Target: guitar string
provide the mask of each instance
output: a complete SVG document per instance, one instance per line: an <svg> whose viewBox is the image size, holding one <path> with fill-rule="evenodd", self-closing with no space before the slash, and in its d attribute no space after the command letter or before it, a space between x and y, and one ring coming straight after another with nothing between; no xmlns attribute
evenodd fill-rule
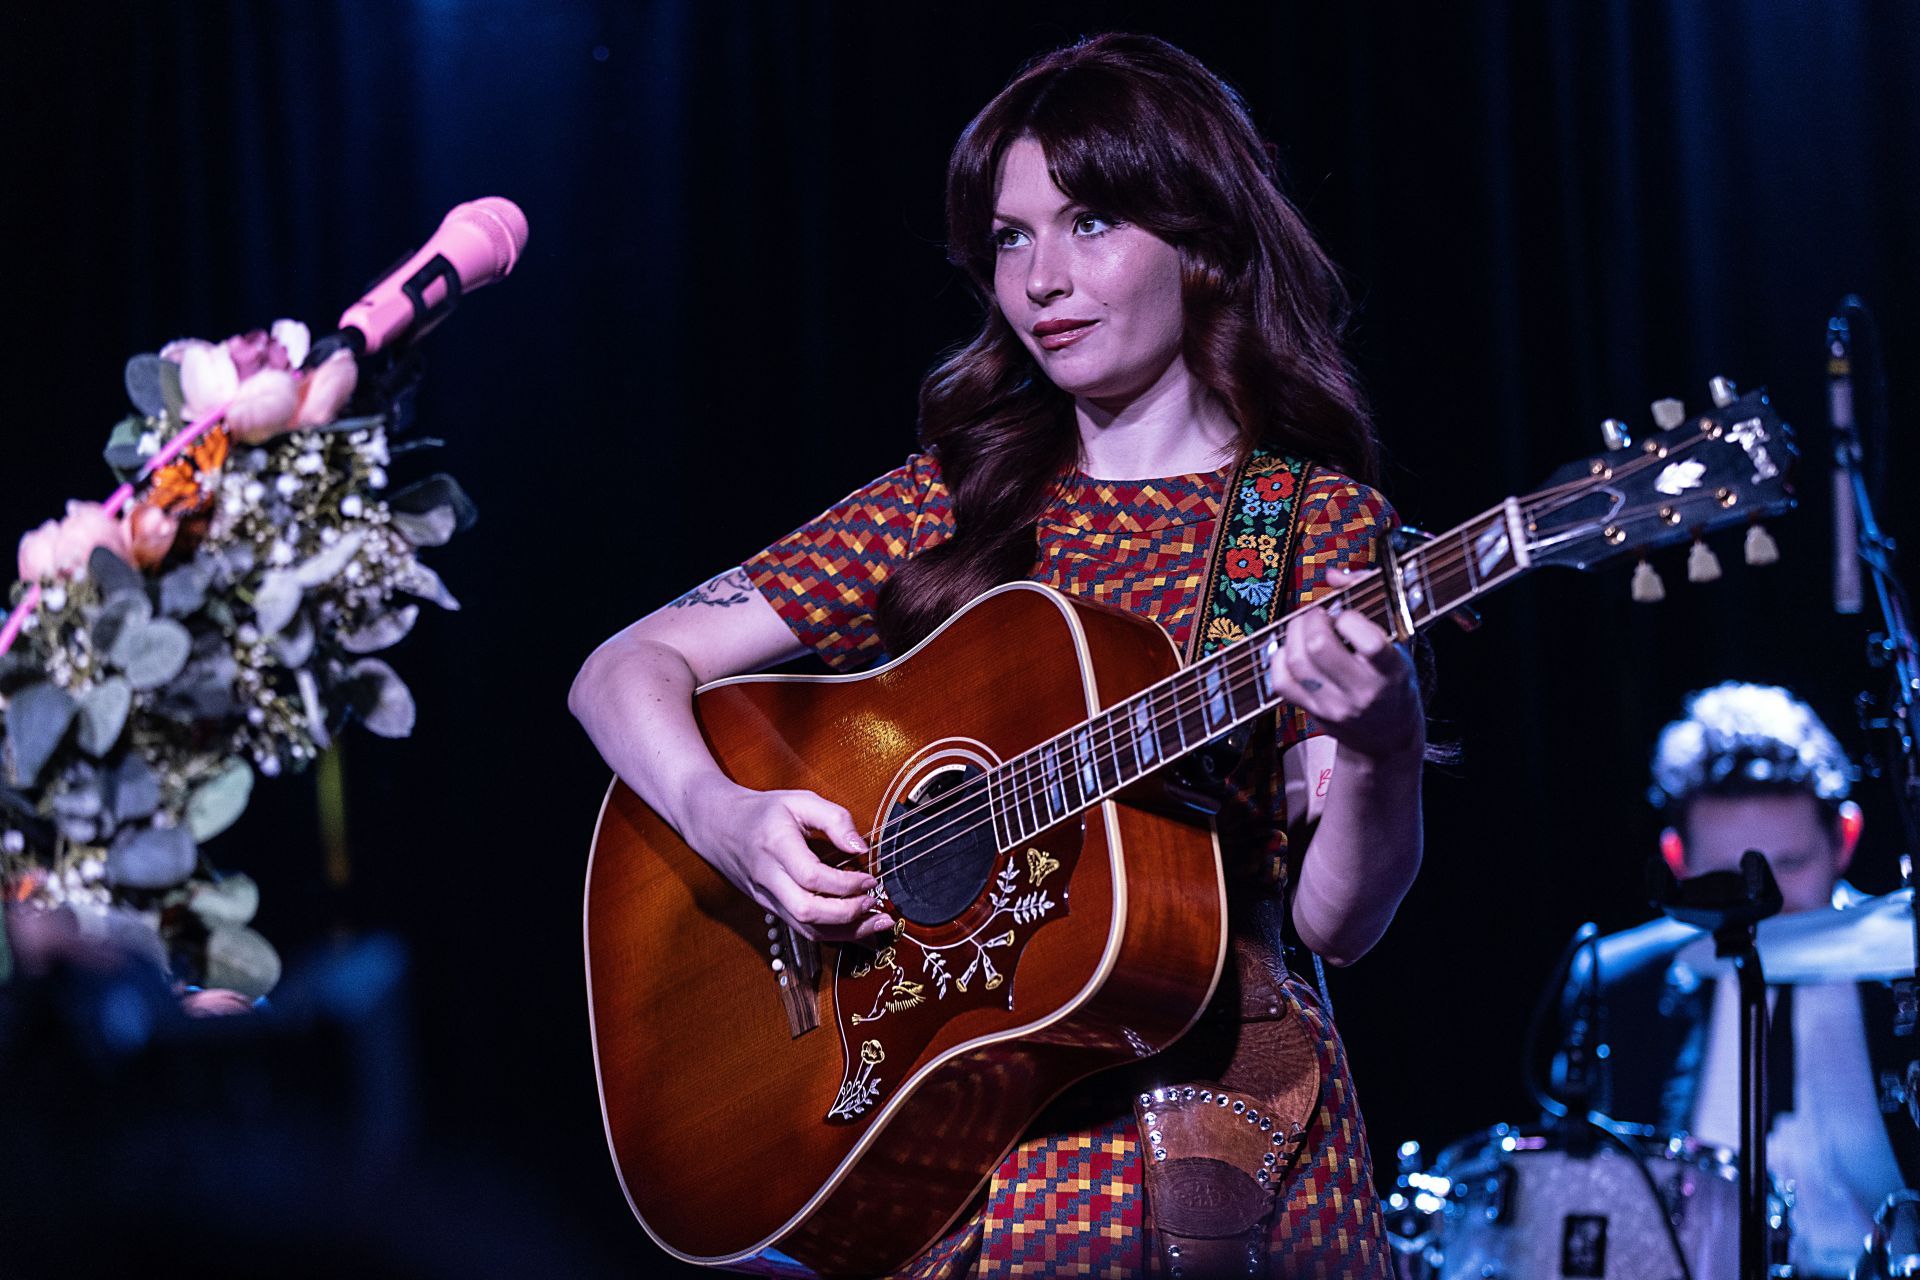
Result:
<svg viewBox="0 0 1920 1280"><path fill-rule="evenodd" d="M1377 604L1385 606L1385 581L1376 575L1342 590L1333 598L1304 607L1256 631L1221 656L1220 667L1223 671L1240 658L1248 659L1247 681L1258 679L1257 651L1283 639L1285 627L1310 608L1338 604L1369 611ZM968 834L992 823L992 799L990 786L984 804L975 804L965 809L960 808L961 789L957 789L938 812L926 816L946 819L938 827L916 831L911 828L911 815L890 842L901 853L936 836ZM1055 787L1044 783L1036 789L1033 784L1045 767L1040 758L1051 749L1057 761L1060 748L1070 745L1070 738L1089 729L1089 720L1026 751L1000 768L1008 775L1008 785L1002 787L1002 795L1014 792L1013 806L1028 802L1037 818L1040 795ZM1101 718L1111 717L1110 728L1130 718L1117 714L1124 708L1144 700L1158 699L1163 693L1172 692L1175 717L1183 717L1196 706L1203 707L1213 696L1200 686L1199 667L1187 667L1101 713ZM1435 563L1425 567L1430 580L1433 576L1450 571L1471 557L1464 537L1451 546L1436 548ZM901 858L889 866L881 859L872 872L877 878L896 873L904 867L941 851L948 841ZM1050 820L1037 829L1062 821L1097 802L1086 798L1084 785L1079 786L1085 803L1070 807L1058 818L1052 818L1051 804L1047 810ZM962 785L967 792L977 793L990 776L982 773ZM1181 685L1181 676L1191 677L1185 683L1193 689L1191 697ZM888 840L879 834L882 856ZM970 821L964 829L954 833L953 828ZM1428 618L1439 616L1445 610L1437 610ZM983 811L988 815L984 820L978 817ZM1202 732L1207 728L1202 718ZM1263 701L1259 711L1268 705Z"/></svg>
<svg viewBox="0 0 1920 1280"><path fill-rule="evenodd" d="M961 809L962 788L950 793L946 804L926 818L944 818L939 826L916 831L911 824L916 815L908 814L895 830L883 828L875 840L883 857L869 873L879 878L894 874L903 868L950 847L952 838L992 825L992 794L989 786L984 803ZM1003 801L1002 809L1028 802L1037 818L1043 793L1059 789L1064 797L1064 778L1069 772L1076 776L1076 788L1081 792L1082 804L1069 806L1064 814L1053 818L1051 804L1046 811L1050 820L1037 827L1036 831L1063 821L1099 801L1087 795L1084 782L1077 779L1088 769L1092 769L1097 783L1101 779L1097 765L1090 762L1083 766L1061 771L1062 783L1050 783L1040 776L1046 769L1040 759L1051 746L1056 754L1075 735L1100 728L1090 720L1065 733L1029 749L1001 767L1008 773L1008 783L1001 787L1001 795L1015 794L1010 806ZM1256 652L1283 637L1284 624L1304 610L1250 634L1246 643L1221 656L1219 669L1227 674L1229 707L1237 694L1252 693L1260 704L1252 714L1278 703L1268 702L1254 682L1265 683L1259 676L1261 661ZM1169 682L1147 689L1102 712L1098 719L1107 720L1108 741L1114 743L1113 758L1118 759L1116 727L1128 723L1131 717L1118 714L1122 710L1146 699L1156 719L1165 708L1150 706L1170 692L1173 704L1171 709L1177 721L1219 696L1197 687L1190 696L1179 684ZM1371 594L1384 598L1385 592L1375 578L1351 588L1350 608L1366 608L1374 601L1361 599L1369 586L1378 589ZM1191 748L1183 747L1177 755L1169 757L1158 748L1165 731L1157 731L1148 736L1155 742L1159 760L1154 769L1190 753ZM990 775L982 772L961 786L975 798ZM888 845L903 856L888 865L883 858ZM935 837L943 837L939 843L913 854L909 851ZM1229 670L1232 664L1245 659L1245 671L1236 674ZM1198 668L1184 668L1182 674L1195 675ZM1142 738L1135 730L1133 740L1137 744ZM1203 715L1201 733L1208 732ZM1109 794L1104 786L1096 795ZM1236 717L1236 724L1251 716ZM1203 737L1199 746L1213 739Z"/></svg>
<svg viewBox="0 0 1920 1280"><path fill-rule="evenodd" d="M895 834L883 828L869 837L871 843L879 843L882 856L888 843L902 853L937 836L947 836L939 845L902 857L888 866L882 859L870 873L881 879L942 850L954 835L968 834L992 823L992 798L990 785L984 803L961 809L963 792L974 798L990 776L982 772L950 794L945 805L926 818L941 817L941 825L924 830L912 830L910 814ZM1246 680L1250 683L1258 678L1258 650L1283 640L1285 627L1311 608L1338 604L1369 611L1377 604L1385 606L1385 582L1376 575L1342 590L1334 597L1300 609L1256 631L1220 657L1220 669L1226 671L1230 664L1243 658L1247 660ZM1000 788L1003 796L1013 792L1012 806L1027 802L1038 817L1042 794L1056 788L1040 776L1046 769L1041 758L1051 749L1057 762L1059 752L1075 734L1086 732L1093 721L1087 721L1030 748L998 770L1007 774L1007 784ZM1200 684L1199 667L1187 667L1101 713L1101 719L1110 717L1109 734L1111 741L1112 727L1130 718L1117 714L1124 708L1171 693L1176 719L1213 699ZM1436 548L1435 564L1426 567L1429 577L1452 570L1470 556L1463 540L1457 547ZM1084 804L1069 807L1059 818L1053 818L1050 804L1047 811L1050 820L1036 829L1042 829L1084 810L1097 800L1085 799L1085 787L1081 786ZM1192 689L1191 696L1181 683L1181 676L1191 677L1184 683ZM1248 687L1240 691L1258 694L1258 690ZM960 832L952 829L969 822ZM1270 705L1264 702L1254 714ZM1162 734L1155 733L1156 747ZM1190 749L1183 747L1180 754L1188 754ZM1207 731L1203 716L1202 732ZM1230 685L1236 679L1228 674ZM1152 708L1156 715L1163 708Z"/></svg>
<svg viewBox="0 0 1920 1280"><path fill-rule="evenodd" d="M1203 707L1216 696L1202 687L1197 667L1185 668L1069 730L1028 749L998 769L976 775L946 797L946 803L920 821L938 817L945 819L939 826L917 831L912 827L916 815L909 814L893 831L883 827L869 834L869 843L877 844L880 857L871 873L880 879L950 847L952 828L971 820L971 824L956 834L967 834L993 823L992 776L1005 773L1002 797L1010 794L1015 818L1018 804L1026 802L1038 818L1040 797L1047 791L1064 787L1065 770L1061 772L1062 782L1050 785L1042 775L1046 770L1041 757L1051 751L1054 770L1059 770L1059 749L1071 745L1070 739L1082 733L1099 733L1095 720L1104 720L1113 760L1119 761L1117 728L1130 724L1131 716L1120 714L1123 709L1145 701L1151 714L1159 713L1151 704L1167 692L1173 693L1174 715L1180 719L1196 706ZM1242 657L1247 658L1247 687L1239 691L1255 693L1261 703L1255 716L1268 705L1253 682L1262 684L1256 652L1282 640L1286 626L1310 608L1346 603L1348 607L1370 610L1373 605L1387 603L1384 579L1375 576L1345 589L1330 599L1301 609L1260 629L1221 656L1218 669L1227 674L1229 707L1238 678L1228 668ZM1532 494L1518 504L1529 521L1566 504L1552 501L1578 490L1602 488L1601 476L1573 479ZM1434 548L1434 563L1423 567L1429 579L1466 563L1473 554L1463 533L1446 545ZM1634 474L1689 448L1707 438L1703 430L1690 439L1668 447L1666 454L1644 453L1615 469L1611 478ZM903 853L937 836L946 836L940 843L886 865L883 854L889 838L897 850ZM1053 822L1061 821L1098 803L1098 798L1088 798L1084 781L1075 777L1082 801ZM985 788L984 803L961 809L962 798L983 799L975 793ZM1074 771L1077 775L1091 768L1097 783L1101 780L1097 765L1090 760ZM1152 735L1162 768L1169 760L1159 748L1160 731ZM1196 677L1185 682L1194 688L1191 700L1179 682L1182 675ZM1137 758L1140 736L1137 730L1131 730ZM1434 610L1425 621L1431 622L1446 610ZM1501 511L1496 506L1483 516ZM1183 745L1181 756L1190 753ZM1110 793L1102 787L1100 797ZM1206 728L1203 710L1202 731Z"/></svg>

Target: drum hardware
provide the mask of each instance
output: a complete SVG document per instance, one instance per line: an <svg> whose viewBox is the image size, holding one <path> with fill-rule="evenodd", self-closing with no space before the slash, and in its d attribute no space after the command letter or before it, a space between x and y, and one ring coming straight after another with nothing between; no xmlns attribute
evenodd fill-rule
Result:
<svg viewBox="0 0 1920 1280"><path fill-rule="evenodd" d="M1767 1113L1766 1033L1768 1014L1764 975L1756 941L1759 921L1779 913L1784 900L1766 857L1755 849L1742 855L1739 872L1716 872L1679 881L1660 859L1650 860L1648 886L1655 905L1670 917L1713 933L1716 957L1734 961L1740 995L1740 1280L1767 1280L1769 1268L1768 1183L1766 1159Z"/></svg>
<svg viewBox="0 0 1920 1280"><path fill-rule="evenodd" d="M1920 1275L1920 1192L1903 1188L1890 1194L1877 1211L1861 1257L1852 1270L1853 1280L1909 1280Z"/></svg>
<svg viewBox="0 0 1920 1280"><path fill-rule="evenodd" d="M1738 1262L1739 1169L1733 1153L1684 1137L1648 1141L1609 1126L1589 1125L1583 1148L1567 1141L1574 1127L1561 1124L1528 1129L1502 1125L1455 1143L1424 1169L1418 1143L1401 1146L1398 1185L1388 1198L1390 1236L1406 1280L1543 1280L1547 1277L1594 1277L1598 1280L1731 1280ZM1767 1217L1770 1275L1785 1277L1792 1197L1773 1188Z"/></svg>

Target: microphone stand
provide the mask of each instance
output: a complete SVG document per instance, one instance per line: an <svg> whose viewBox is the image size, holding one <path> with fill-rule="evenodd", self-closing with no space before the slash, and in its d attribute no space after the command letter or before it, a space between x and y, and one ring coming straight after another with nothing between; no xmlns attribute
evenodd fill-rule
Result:
<svg viewBox="0 0 1920 1280"><path fill-rule="evenodd" d="M1884 732L1889 740L1879 764L1892 781L1908 852L1920 851L1920 753L1915 739L1916 704L1920 702L1920 648L1911 625L1907 595L1892 566L1896 546L1878 523L1863 463L1863 449L1854 414L1835 424L1834 461L1853 497L1858 557L1870 573L1882 628L1869 637L1868 657L1873 666L1890 671L1890 687L1882 702L1863 692L1860 698L1863 729ZM1877 423L1885 408L1879 336L1870 313L1860 299L1850 294L1840 305L1836 321L1849 317L1860 321L1874 373L1863 381L1874 401L1869 416ZM1874 431L1876 448L1884 444L1884 430Z"/></svg>
<svg viewBox="0 0 1920 1280"><path fill-rule="evenodd" d="M1771 1264L1766 1149L1768 1122L1766 1042L1768 1015L1765 982L1756 942L1758 922L1781 911L1783 897L1765 856L1752 849L1742 855L1740 872L1715 872L1681 881L1657 858L1650 863L1649 886L1655 906L1672 918L1712 933L1717 957L1733 960L1739 980L1740 1012L1740 1112L1739 1157L1740 1191L1739 1280L1767 1280Z"/></svg>

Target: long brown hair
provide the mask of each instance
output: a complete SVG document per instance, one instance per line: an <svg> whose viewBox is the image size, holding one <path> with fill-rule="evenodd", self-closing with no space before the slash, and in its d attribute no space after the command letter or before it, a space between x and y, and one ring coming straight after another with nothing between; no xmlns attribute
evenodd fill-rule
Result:
<svg viewBox="0 0 1920 1280"><path fill-rule="evenodd" d="M1190 55L1154 37L1109 33L1052 52L1023 69L965 128L950 157L946 193L949 259L966 273L986 309L980 331L930 372L920 388L921 444L936 455L953 498L957 532L948 541L916 557L889 579L875 614L889 651L900 654L966 602L994 586L1030 575L1036 557L1036 523L1058 478L1079 458L1070 398L1044 376L994 302L991 222L1000 159L1015 138L1039 141L1055 186L1079 204L1131 222L1176 247L1182 258L1183 356L1188 369L1224 403L1236 426L1241 457L1257 444L1307 457L1369 482L1377 475L1377 445L1367 408L1340 347L1348 299L1334 266L1278 186L1272 158L1239 96Z"/></svg>

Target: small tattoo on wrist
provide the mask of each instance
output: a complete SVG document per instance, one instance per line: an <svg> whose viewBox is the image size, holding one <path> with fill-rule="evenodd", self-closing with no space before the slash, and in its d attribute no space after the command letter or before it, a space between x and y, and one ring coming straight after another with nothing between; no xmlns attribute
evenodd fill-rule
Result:
<svg viewBox="0 0 1920 1280"><path fill-rule="evenodd" d="M1307 677L1300 677L1298 683L1307 693L1318 693L1323 687L1323 683L1315 679Z"/></svg>

